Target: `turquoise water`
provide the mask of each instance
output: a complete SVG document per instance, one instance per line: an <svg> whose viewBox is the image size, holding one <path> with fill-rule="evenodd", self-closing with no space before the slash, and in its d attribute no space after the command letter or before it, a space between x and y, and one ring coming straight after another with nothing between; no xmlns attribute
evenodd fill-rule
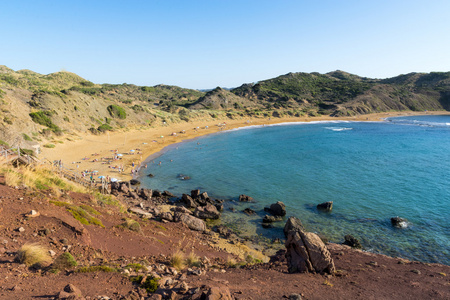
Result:
<svg viewBox="0 0 450 300"><path fill-rule="evenodd" d="M436 262L450 265L450 116L416 116L390 119L384 122L330 122L285 124L261 127L250 127L215 134L170 146L145 169L140 170L142 185L149 188L170 191L177 195L199 188L215 198L234 200L241 194L251 195L257 201L251 204L228 201L222 220L226 223L241 231L243 235L262 235L270 238L283 237L282 230L284 222L269 230L261 228L263 207L280 200L286 204L288 215L300 218L307 229L320 234L337 243L343 242L344 235L351 234L360 240L366 250L426 262ZM398 216L408 219L408 227L403 229L393 228L390 224L390 217ZM334 204L332 213L321 213L316 210L316 204L332 200ZM248 217L239 211L249 206L258 212L258 216ZM180 180L179 174L190 176L191 180ZM237 212L230 212L229 207L237 208ZM148 173L155 174L153 178L146 177Z"/></svg>

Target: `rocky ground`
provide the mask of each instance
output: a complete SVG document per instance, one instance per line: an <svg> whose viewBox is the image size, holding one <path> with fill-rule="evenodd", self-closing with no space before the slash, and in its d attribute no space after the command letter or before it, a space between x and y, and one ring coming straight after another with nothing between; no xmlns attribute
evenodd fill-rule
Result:
<svg viewBox="0 0 450 300"><path fill-rule="evenodd" d="M266 263L261 263L257 253L245 248L234 238L219 241L218 234L208 229L196 228L183 221L190 213L181 208L174 209L166 205L163 195L146 199L144 194L118 192L116 196L126 204L123 208L108 200L81 193L69 192L58 196L26 189L7 187L0 175L0 299L245 299L450 299L450 266L407 261L402 259L373 254L334 244L327 244L336 269L335 274L299 273L289 274L283 249ZM53 263L44 264L38 267L21 264L15 260L19 247L28 242L37 242L48 249L53 256ZM99 221L85 226L73 217L76 207L83 208ZM199 259L192 259L190 266L180 267L171 259L176 251L187 254L194 253ZM59 256L67 251L77 260L77 266L57 266L55 262ZM151 278L159 278L159 288L153 293L145 291L145 283L151 284ZM198 217L216 212L212 207L201 209L195 213ZM210 205L220 209L220 203L213 201ZM240 249L231 254L222 249ZM185 196L184 204L195 205ZM133 226L131 220L138 221L139 227ZM133 206L134 213L124 212ZM61 202L69 203L73 206L63 206ZM86 207L93 207L97 214ZM124 218L129 219L126 227Z"/></svg>

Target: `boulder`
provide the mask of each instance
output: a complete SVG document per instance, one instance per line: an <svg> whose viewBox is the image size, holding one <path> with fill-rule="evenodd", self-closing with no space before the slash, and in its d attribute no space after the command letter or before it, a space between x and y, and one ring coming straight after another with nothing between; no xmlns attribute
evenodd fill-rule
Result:
<svg viewBox="0 0 450 300"><path fill-rule="evenodd" d="M141 208L137 207L131 207L127 210L138 215L142 217L148 218L152 218L153 216L152 214L146 211Z"/></svg>
<svg viewBox="0 0 450 300"><path fill-rule="evenodd" d="M304 228L300 220L300 219L294 217L290 217L287 221L286 223L283 231L286 238L287 238L288 232L292 230L297 231L302 230L303 232Z"/></svg>
<svg viewBox="0 0 450 300"><path fill-rule="evenodd" d="M140 191L140 197L144 199L145 200L150 200L152 197L153 192L152 189L148 189L142 188Z"/></svg>
<svg viewBox="0 0 450 300"><path fill-rule="evenodd" d="M318 235L313 233L304 231L298 224L301 224L299 220L289 220L285 226L286 241L285 245L286 249L286 256L289 273L301 272L334 273L335 269L333 260L330 253Z"/></svg>
<svg viewBox="0 0 450 300"><path fill-rule="evenodd" d="M153 190L153 195L151 196L156 197L158 198L162 196L162 193L160 191L156 190L154 192Z"/></svg>
<svg viewBox="0 0 450 300"><path fill-rule="evenodd" d="M120 191L126 194L129 192L129 188L127 184L127 183L124 182L120 184L120 186L119 191Z"/></svg>
<svg viewBox="0 0 450 300"><path fill-rule="evenodd" d="M286 214L286 208L284 203L280 201L277 202L273 204L272 203L268 209L267 206L264 210L274 215L275 216L285 216Z"/></svg>
<svg viewBox="0 0 450 300"><path fill-rule="evenodd" d="M166 190L164 191L163 191L162 195L168 197L172 198L175 197L172 193Z"/></svg>
<svg viewBox="0 0 450 300"><path fill-rule="evenodd" d="M219 235L224 237L225 238L229 238L233 233L233 231L229 228L223 225L218 225L213 228L213 230L218 233L219 233Z"/></svg>
<svg viewBox="0 0 450 300"><path fill-rule="evenodd" d="M265 215L262 222L265 223L271 223L275 222L282 221L282 217L280 216L273 216Z"/></svg>
<svg viewBox="0 0 450 300"><path fill-rule="evenodd" d="M245 208L243 211L244 213L248 215L253 215L257 213L253 210L254 209L249 208Z"/></svg>
<svg viewBox="0 0 450 300"><path fill-rule="evenodd" d="M74 300L83 299L85 298L82 295L81 290L72 284L67 284L62 291L60 291L56 297L56 299Z"/></svg>
<svg viewBox="0 0 450 300"><path fill-rule="evenodd" d="M164 220L170 221L170 222L174 221L174 217L173 213L169 212L163 212L159 214L159 217Z"/></svg>
<svg viewBox="0 0 450 300"><path fill-rule="evenodd" d="M332 209L333 205L333 201L329 201L327 202L321 203L317 205L317 209L323 211L330 212Z"/></svg>
<svg viewBox="0 0 450 300"><path fill-rule="evenodd" d="M200 196L200 190L196 189L198 190L191 190L191 197L195 199L196 198Z"/></svg>
<svg viewBox="0 0 450 300"><path fill-rule="evenodd" d="M208 192L204 192L200 194L200 199L203 200L208 200L209 198L208 194L206 193Z"/></svg>
<svg viewBox="0 0 450 300"><path fill-rule="evenodd" d="M136 179L131 179L130 182L131 185L139 185L140 183L140 181Z"/></svg>
<svg viewBox="0 0 450 300"><path fill-rule="evenodd" d="M254 200L253 198L247 195L242 194L242 195L239 196L239 201L242 202L253 202Z"/></svg>
<svg viewBox="0 0 450 300"><path fill-rule="evenodd" d="M128 193L128 197L129 197L133 199L138 199L139 197L136 193L130 190Z"/></svg>
<svg viewBox="0 0 450 300"><path fill-rule="evenodd" d="M346 240L342 243L345 245L347 245L353 248L361 249L362 247L358 239L357 239L351 235L345 235L344 239Z"/></svg>
<svg viewBox="0 0 450 300"><path fill-rule="evenodd" d="M193 230L200 231L205 231L206 229L206 223L202 220L188 214L181 214L178 216L178 220L184 224L189 228Z"/></svg>
<svg viewBox="0 0 450 300"><path fill-rule="evenodd" d="M117 182L111 182L110 186L111 188L111 190L117 190L121 187L120 186L119 182L115 181Z"/></svg>
<svg viewBox="0 0 450 300"><path fill-rule="evenodd" d="M205 206L201 207L197 207L195 211L194 212L194 216L195 216L201 219L217 219L220 217L220 213L215 206L211 205L212 204L208 204Z"/></svg>
<svg viewBox="0 0 450 300"><path fill-rule="evenodd" d="M181 200L186 206L188 208L196 208L198 205L198 203L190 196L186 194L183 194Z"/></svg>
<svg viewBox="0 0 450 300"><path fill-rule="evenodd" d="M407 226L407 219L405 219L397 216L392 218L391 217L391 222L392 226L396 227L397 228L406 228Z"/></svg>
<svg viewBox="0 0 450 300"><path fill-rule="evenodd" d="M210 300L231 300L236 298L232 297L230 292L228 288L223 286L221 287L211 287L203 285L200 289L199 287L196 292L188 299L197 300L201 300L205 299Z"/></svg>

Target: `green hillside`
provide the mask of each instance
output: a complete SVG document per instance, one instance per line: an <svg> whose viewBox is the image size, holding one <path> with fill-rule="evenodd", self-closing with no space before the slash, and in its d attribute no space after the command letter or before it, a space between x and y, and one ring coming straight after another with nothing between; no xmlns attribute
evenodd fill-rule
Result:
<svg viewBox="0 0 450 300"><path fill-rule="evenodd" d="M244 84L240 87L229 90L218 88L205 92L166 85L148 86L138 86L131 84L96 84L69 72L60 72L44 75L28 70L15 71L4 66L0 66L0 142L14 143L20 140L24 143L41 143L54 140L58 137L90 131L95 134L101 134L107 131L132 128L145 128L151 126L196 120L207 120L233 118L331 115L329 116L348 116L378 112L397 111L450 110L450 72L412 73L382 80L366 78L340 71L336 71L325 74L313 73L291 73L252 84Z"/></svg>

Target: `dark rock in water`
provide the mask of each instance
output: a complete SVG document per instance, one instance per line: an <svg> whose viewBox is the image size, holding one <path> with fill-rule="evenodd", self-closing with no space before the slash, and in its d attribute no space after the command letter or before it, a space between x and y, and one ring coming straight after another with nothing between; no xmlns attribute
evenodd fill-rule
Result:
<svg viewBox="0 0 450 300"><path fill-rule="evenodd" d="M256 212L250 208L247 208L243 210L244 213L248 215L254 215Z"/></svg>
<svg viewBox="0 0 450 300"><path fill-rule="evenodd" d="M162 195L168 197L172 197L170 198L175 197L171 192L167 191L163 191Z"/></svg>
<svg viewBox="0 0 450 300"><path fill-rule="evenodd" d="M186 175L180 174L178 174L177 178L181 179L182 180L187 180L191 179L191 177Z"/></svg>
<svg viewBox="0 0 450 300"><path fill-rule="evenodd" d="M229 208L231 210L229 211L236 212L236 208L233 207Z"/></svg>
<svg viewBox="0 0 450 300"><path fill-rule="evenodd" d="M331 274L335 272L335 268L333 260L330 253L320 238L314 233L303 231L300 220L291 216L285 226L284 230L286 237L285 248L286 246L286 256L289 273L302 272L314 272L321 273L325 272Z"/></svg>
<svg viewBox="0 0 450 300"><path fill-rule="evenodd" d="M201 219L217 219L220 217L220 213L216 208L216 207L210 204L205 205L207 206L201 207L197 207L195 211L194 212L194 216Z"/></svg>
<svg viewBox="0 0 450 300"><path fill-rule="evenodd" d="M160 191L156 190L154 191L153 192L153 197L157 197L158 198L162 196L162 193Z"/></svg>
<svg viewBox="0 0 450 300"><path fill-rule="evenodd" d="M392 218L391 217L391 222L392 226L396 227L397 228L406 228L407 226L407 219L405 219L397 216Z"/></svg>
<svg viewBox="0 0 450 300"><path fill-rule="evenodd" d="M216 208L218 211L223 211L224 206L222 206L224 205L220 203L216 203L214 204L213 204Z"/></svg>
<svg viewBox="0 0 450 300"><path fill-rule="evenodd" d="M351 235L345 235L344 239L346 240L342 243L345 245L347 245L353 248L361 249L362 247L358 239L357 239Z"/></svg>
<svg viewBox="0 0 450 300"><path fill-rule="evenodd" d="M273 216L265 215L265 217L263 219L263 223L271 223L279 221L282 221L282 217L280 216Z"/></svg>
<svg viewBox="0 0 450 300"><path fill-rule="evenodd" d="M269 212L275 216L285 216L286 214L286 208L284 203L280 201L270 205L269 209L268 207L264 208L265 211Z"/></svg>
<svg viewBox="0 0 450 300"><path fill-rule="evenodd" d="M183 194L181 200L186 206L188 208L196 208L198 205L194 199L190 196L186 194Z"/></svg>
<svg viewBox="0 0 450 300"><path fill-rule="evenodd" d="M131 185L136 185L140 184L140 181L135 179L131 179L130 182Z"/></svg>
<svg viewBox="0 0 450 300"><path fill-rule="evenodd" d="M198 190L192 190L191 193L191 197L195 199L200 196L200 190L196 189Z"/></svg>
<svg viewBox="0 0 450 300"><path fill-rule="evenodd" d="M239 201L242 202L252 202L255 200L251 197L243 194L239 196Z"/></svg>
<svg viewBox="0 0 450 300"><path fill-rule="evenodd" d="M151 178L154 177L154 174L153 174L149 173L151 174L146 175Z"/></svg>
<svg viewBox="0 0 450 300"><path fill-rule="evenodd" d="M317 205L317 209L323 211L329 212L332 211L333 203L333 201L327 201L329 202L325 202Z"/></svg>

